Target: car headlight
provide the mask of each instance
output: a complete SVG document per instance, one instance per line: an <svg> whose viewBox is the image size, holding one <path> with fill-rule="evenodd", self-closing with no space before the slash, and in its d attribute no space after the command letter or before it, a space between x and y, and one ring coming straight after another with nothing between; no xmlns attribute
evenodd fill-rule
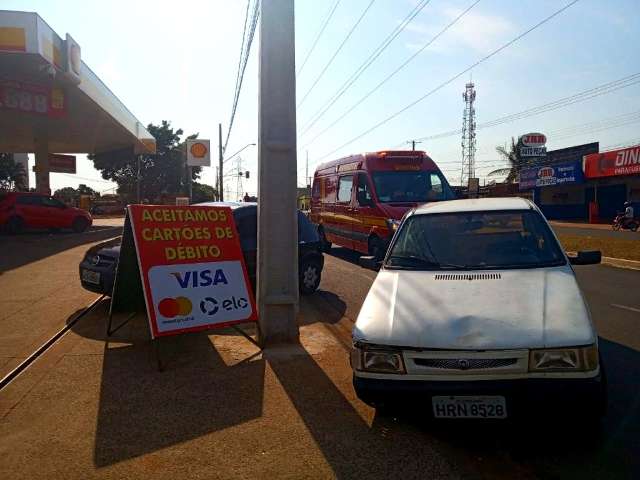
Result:
<svg viewBox="0 0 640 480"><path fill-rule="evenodd" d="M372 372L383 373L398 373L405 374L405 369L402 354L401 352L389 349L377 348L363 348L360 346L354 346L351 355L351 364L354 369Z"/></svg>
<svg viewBox="0 0 640 480"><path fill-rule="evenodd" d="M401 221L396 219L388 218L386 221L387 226L390 230L394 232L397 230L401 223Z"/></svg>
<svg viewBox="0 0 640 480"><path fill-rule="evenodd" d="M595 370L598 366L598 351L596 345L592 345L587 347L545 349L531 350L529 356L529 371L532 372L590 371Z"/></svg>

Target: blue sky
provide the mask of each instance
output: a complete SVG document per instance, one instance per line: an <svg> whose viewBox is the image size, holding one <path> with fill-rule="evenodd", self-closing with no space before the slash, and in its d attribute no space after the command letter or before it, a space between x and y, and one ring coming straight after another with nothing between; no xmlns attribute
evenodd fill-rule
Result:
<svg viewBox="0 0 640 480"><path fill-rule="evenodd" d="M81 44L83 59L144 124L167 119L187 133L199 132L201 138L217 139L217 123L222 122L225 130L229 119L244 18L245 0L194 1L114 1L106 2L31 0L3 0L2 9L38 12L60 36L68 32ZM312 116L419 2L415 0L376 0L319 82L298 110L299 139L298 172L301 185L304 181L305 152L308 148L311 172L320 159L441 84L569 2L557 0L482 0L392 79L337 124L309 144L318 132L322 131L475 0L432 0L305 136L299 134ZM477 92L476 110L478 124L540 105L640 71L640 2L636 0L583 0L471 71ZM481 178L500 165L494 148L521 134L536 130L547 134L549 150L599 140L602 148L640 139L639 119L640 83L565 108L478 131L476 166ZM466 74L380 127L331 154L326 160L352 153L395 147L407 140L459 129L462 122L462 91L470 76ZM370 0L342 0L297 81L298 101L303 98ZM257 139L257 59L259 43L256 36L227 153L232 153ZM300 65L334 0L296 0L296 53ZM441 167L452 183L460 182L460 138L456 135L419 144ZM101 191L111 188L82 156L77 177L52 173L52 189L84 182ZM252 146L242 153L243 170L250 170L252 178L244 183L244 191L256 192L257 149ZM636 122L623 125L611 119L629 113ZM205 169L203 181L214 184L214 169ZM230 180L231 197L235 197L236 183Z"/></svg>

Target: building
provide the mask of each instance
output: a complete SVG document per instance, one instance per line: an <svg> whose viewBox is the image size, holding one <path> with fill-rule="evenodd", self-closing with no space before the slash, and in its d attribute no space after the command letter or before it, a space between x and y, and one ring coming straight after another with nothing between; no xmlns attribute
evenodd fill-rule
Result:
<svg viewBox="0 0 640 480"><path fill-rule="evenodd" d="M623 211L625 201L640 202L640 145L599 153L599 143L595 142L547 152L547 156L537 158L534 165L520 172L519 188L521 192L532 191L534 200L548 219L578 220L594 222L610 222L619 211Z"/></svg>

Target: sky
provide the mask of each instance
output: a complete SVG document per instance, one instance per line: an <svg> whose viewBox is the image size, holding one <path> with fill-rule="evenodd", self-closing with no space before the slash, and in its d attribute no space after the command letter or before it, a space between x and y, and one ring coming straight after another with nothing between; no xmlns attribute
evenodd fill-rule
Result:
<svg viewBox="0 0 640 480"><path fill-rule="evenodd" d="M464 104L462 97L466 82L473 81L476 91L476 122L480 124L550 102L640 72L640 0L582 0L449 83L442 85L570 2L566 0L480 0L444 33L432 39L477 0L431 0L312 127L306 130L315 115L421 1L402 0L340 0L317 44L297 76L298 184L305 185L305 162L308 151L310 176L318 163L350 154L394 148L410 148L406 141L461 129ZM174 127L217 142L217 124L222 123L225 135L229 124L247 0L184 1L138 0L101 2L81 0L2 0L1 9L37 12L61 37L68 31L81 46L83 60L145 125L169 120ZM545 113L477 131L476 171L482 182L490 181L489 172L504 165L494 149L527 132L545 132L550 150L599 140L601 148L640 142L640 82L625 88ZM228 155L257 140L259 32L256 31L227 151ZM297 69L301 66L336 0L295 0ZM459 134L424 141L416 146L429 153L453 185L460 183L461 139ZM116 186L102 179L89 160L80 155L77 175L51 174L51 190L83 183L106 194ZM250 180L244 180L242 191L254 194L257 190L257 147L243 150L241 168L250 171ZM333 123L406 60L420 50L413 60L330 128ZM226 164L228 199L236 197L235 159ZM202 182L215 184L214 168L204 168ZM336 52L366 8L366 12L340 50Z"/></svg>

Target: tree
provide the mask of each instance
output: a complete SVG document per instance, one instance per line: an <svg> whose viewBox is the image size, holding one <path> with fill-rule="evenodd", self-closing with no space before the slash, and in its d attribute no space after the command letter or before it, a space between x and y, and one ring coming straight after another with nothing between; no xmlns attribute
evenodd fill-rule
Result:
<svg viewBox="0 0 640 480"><path fill-rule="evenodd" d="M486 176L500 176L507 175L505 182L508 183L513 183L519 178L520 172L526 163L520 155L520 149L521 145L520 140L516 141L513 136L511 139L511 144L508 151L506 147L500 146L496 147L496 150L501 157L508 162L510 166L492 171Z"/></svg>
<svg viewBox="0 0 640 480"><path fill-rule="evenodd" d="M96 191L84 184L79 184L77 190L78 197L80 195L88 195L92 198L95 198L100 197L100 192Z"/></svg>
<svg viewBox="0 0 640 480"><path fill-rule="evenodd" d="M217 190L209 185L196 182L192 182L192 203L197 203L216 200L217 196Z"/></svg>
<svg viewBox="0 0 640 480"><path fill-rule="evenodd" d="M21 164L15 162L12 154L8 153L0 153L0 190L21 190L25 188L26 182L26 176L27 174Z"/></svg>
<svg viewBox="0 0 640 480"><path fill-rule="evenodd" d="M184 157L185 153L184 144L180 137L184 134L182 129L173 130L169 121L163 120L160 125L148 124L147 129L154 137L156 141L156 154L151 155L147 154L141 155L140 166L140 173L141 199L157 200L163 195L173 196L178 195L186 195L188 189ZM98 156L90 155L89 157L94 163L94 167L99 170L104 179L113 181L118 184L118 193L131 199L136 198L137 186L137 159L131 155L111 156ZM201 167L192 167L192 180L199 179ZM197 138L197 134L186 137L188 139Z"/></svg>
<svg viewBox="0 0 640 480"><path fill-rule="evenodd" d="M64 203L76 205L79 201L81 195L89 195L93 199L100 197L100 193L92 189L84 184L80 184L76 190L72 187L66 187L59 189L54 192L54 196L64 202Z"/></svg>

